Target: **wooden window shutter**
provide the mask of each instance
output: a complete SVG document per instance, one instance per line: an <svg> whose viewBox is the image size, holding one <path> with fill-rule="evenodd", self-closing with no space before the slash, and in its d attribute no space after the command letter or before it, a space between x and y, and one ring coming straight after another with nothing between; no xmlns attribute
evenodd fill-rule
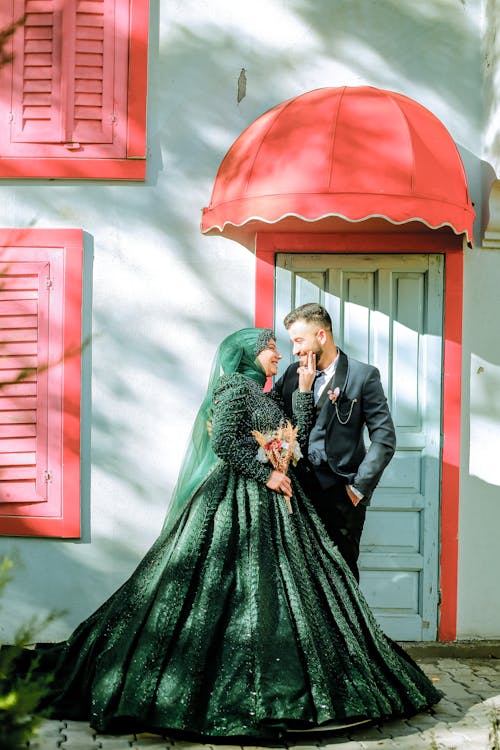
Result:
<svg viewBox="0 0 500 750"><path fill-rule="evenodd" d="M76 230L0 230L0 534L79 537L79 415L81 332L81 274L82 256L81 233Z"/></svg>
<svg viewBox="0 0 500 750"><path fill-rule="evenodd" d="M147 63L147 0L13 0L12 11L0 10L0 24L4 27L24 17L24 22L14 33L12 39L12 62L0 71L0 115L3 125L0 129L0 176L77 177L144 179L145 173L145 119Z"/></svg>
<svg viewBox="0 0 500 750"><path fill-rule="evenodd" d="M113 143L113 132L121 153L125 155L125 141L120 131L125 123L125 118L118 115L118 111L124 112L126 97L126 60L127 46L120 41L115 22L115 3L111 0L102 0L98 2L78 2L75 17L75 28L72 35L75 39L73 77L70 87L73 97L71 104L72 141L86 143ZM128 14L128 3L122 3L120 18ZM116 69L119 74L115 79L115 50L117 59ZM115 108L115 94L118 101Z"/></svg>
<svg viewBox="0 0 500 750"><path fill-rule="evenodd" d="M14 36L12 103L9 115L11 143L45 143L62 141L64 132L62 118L63 112L60 105L62 91L61 80L61 67L58 62L61 58L62 30L62 14L57 5L56 0L47 0L37 3L37 13L30 12L32 4L23 0L14 0L14 18L21 18L26 11L26 23Z"/></svg>
<svg viewBox="0 0 500 750"><path fill-rule="evenodd" d="M50 264L42 260L34 263L24 262L9 262L0 271L0 423L0 503L28 503L47 502L47 479L50 472L48 464L48 408L47 379L43 364L48 359Z"/></svg>

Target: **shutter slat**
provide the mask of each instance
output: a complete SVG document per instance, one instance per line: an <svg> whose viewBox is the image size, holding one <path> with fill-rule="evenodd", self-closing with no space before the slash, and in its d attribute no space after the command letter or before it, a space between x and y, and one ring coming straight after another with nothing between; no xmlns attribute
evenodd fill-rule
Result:
<svg viewBox="0 0 500 750"><path fill-rule="evenodd" d="M26 39L25 44L25 54L44 53L48 53L52 54L52 44L50 39Z"/></svg>
<svg viewBox="0 0 500 750"><path fill-rule="evenodd" d="M81 93L77 92L75 96L75 105L78 106L78 105L95 106L102 107L102 96L98 93Z"/></svg>
<svg viewBox="0 0 500 750"><path fill-rule="evenodd" d="M24 106L40 106L49 107L51 103L51 98L49 92L25 92L24 99Z"/></svg>
<svg viewBox="0 0 500 750"><path fill-rule="evenodd" d="M25 480L32 480L36 479L36 465L31 466L0 466L0 481Z"/></svg>
<svg viewBox="0 0 500 750"><path fill-rule="evenodd" d="M93 14L87 14L83 12L77 11L78 24L80 28L83 27L102 28L104 25L103 14L102 9L100 11Z"/></svg>
<svg viewBox="0 0 500 750"><path fill-rule="evenodd" d="M1 349L1 357L16 357L20 355L31 356L36 356L37 352L36 343L30 342L23 342L19 343L15 342L2 342Z"/></svg>
<svg viewBox="0 0 500 750"><path fill-rule="evenodd" d="M0 502L5 503L25 503L44 502L45 498L36 497L36 486L34 481L21 481L17 482L0 482Z"/></svg>
<svg viewBox="0 0 500 750"><path fill-rule="evenodd" d="M50 77L52 61L52 54L50 48L48 52L43 52L38 50L25 54L25 70L28 75L32 67L33 68L40 68L40 67L49 72L49 76L45 77Z"/></svg>
<svg viewBox="0 0 500 750"><path fill-rule="evenodd" d="M76 54L76 60L77 71L80 70L78 66L82 66L84 70L87 67L93 67L97 68L102 76L103 56L101 51L101 54L97 54L85 53L81 52Z"/></svg>
<svg viewBox="0 0 500 750"><path fill-rule="evenodd" d="M6 411L0 412L0 424L36 424L36 411L19 411Z"/></svg>
<svg viewBox="0 0 500 750"><path fill-rule="evenodd" d="M104 27L80 27L77 29L76 38L78 40L87 40L104 41Z"/></svg>
<svg viewBox="0 0 500 750"><path fill-rule="evenodd" d="M30 65L25 67L25 81L51 80L52 76L52 66Z"/></svg>
<svg viewBox="0 0 500 750"><path fill-rule="evenodd" d="M5 356L0 347L0 370L15 370L15 369L23 371L30 369L36 370L38 363L36 355L26 356Z"/></svg>
<svg viewBox="0 0 500 750"><path fill-rule="evenodd" d="M12 300L8 302L0 301L0 316L4 316L8 314L19 315L37 315L37 305L36 300L24 300ZM0 290L3 286L2 280L0 277Z"/></svg>
<svg viewBox="0 0 500 750"><path fill-rule="evenodd" d="M36 383L32 382L26 382L22 381L14 384L5 384L0 370L0 397L12 396L16 397L21 396L36 396L37 390Z"/></svg>
<svg viewBox="0 0 500 750"><path fill-rule="evenodd" d="M50 26L46 27L30 27L25 25L24 32L25 40L31 41L42 40L52 40L53 38L52 28Z"/></svg>
<svg viewBox="0 0 500 750"><path fill-rule="evenodd" d="M0 370L20 370L24 372L26 370L36 370L38 363L36 355L27 356L23 357L19 356L5 357L2 350L0 348Z"/></svg>
<svg viewBox="0 0 500 750"><path fill-rule="evenodd" d="M95 93L102 94L103 88L102 80L79 79L76 83L75 88L75 92L90 93Z"/></svg>
<svg viewBox="0 0 500 750"><path fill-rule="evenodd" d="M2 467L2 472L6 470L4 467L15 467L22 466L27 468L25 469L32 469L35 465L36 461L34 452L24 453L17 453L13 452L11 453L0 453L0 467Z"/></svg>
<svg viewBox="0 0 500 750"><path fill-rule="evenodd" d="M51 111L50 107L24 107L24 115L32 121L43 121L50 122L51 115Z"/></svg>
<svg viewBox="0 0 500 750"><path fill-rule="evenodd" d="M3 394L3 389L0 388L0 411L5 412L9 410L36 410L37 404L36 397L23 395L10 397Z"/></svg>
<svg viewBox="0 0 500 750"><path fill-rule="evenodd" d="M2 387L8 387L11 385L15 385L21 382L25 383L29 382L31 383L36 381L37 374L36 369L29 370L21 369L0 369L0 382L2 383ZM0 367L2 366L3 362L0 357Z"/></svg>
<svg viewBox="0 0 500 750"><path fill-rule="evenodd" d="M37 330L32 328L21 328L19 329L9 329L1 330L0 337L3 343L12 342L16 342L37 341Z"/></svg>
<svg viewBox="0 0 500 750"><path fill-rule="evenodd" d="M25 23L25 28L34 27L38 28L43 27L52 26L53 24L52 12L48 12L44 13L28 13Z"/></svg>
<svg viewBox="0 0 500 750"><path fill-rule="evenodd" d="M16 275L13 273L3 273L0 279L0 286L2 291L22 290L36 290L38 286L38 277L33 275ZM4 281L4 279L8 279L8 281Z"/></svg>
<svg viewBox="0 0 500 750"><path fill-rule="evenodd" d="M0 439L0 453L6 453L8 452L12 453L21 452L23 453L36 451L36 439L33 437L25 437L3 438Z"/></svg>
<svg viewBox="0 0 500 750"><path fill-rule="evenodd" d="M22 293L18 291L6 291L0 288L0 302L3 300L8 300L31 299L36 299L36 291L30 292L26 291Z"/></svg>
<svg viewBox="0 0 500 750"><path fill-rule="evenodd" d="M90 120L99 121L100 116L102 112L102 109L88 106L84 107L80 106L75 108L75 115L78 119L85 120Z"/></svg>
<svg viewBox="0 0 500 750"><path fill-rule="evenodd" d="M31 315L19 316L2 316L0 312L0 331L4 329L34 328L36 328L37 321L35 316ZM1 337L4 334L0 334Z"/></svg>
<svg viewBox="0 0 500 750"><path fill-rule="evenodd" d="M78 11L84 13L102 13L102 11L104 4L103 0L79 0L77 7Z"/></svg>
<svg viewBox="0 0 500 750"><path fill-rule="evenodd" d="M48 80L31 80L25 82L24 90L25 94L28 93L52 93L52 81Z"/></svg>
<svg viewBox="0 0 500 750"><path fill-rule="evenodd" d="M32 423L30 424L16 424L12 423L2 425L1 429L1 433L4 438L31 438L36 436L36 425Z"/></svg>
<svg viewBox="0 0 500 750"><path fill-rule="evenodd" d="M103 46L100 42L102 40L93 40L81 38L77 38L76 43L76 53L97 54L102 55Z"/></svg>
<svg viewBox="0 0 500 750"><path fill-rule="evenodd" d="M77 79L84 80L96 80L103 81L103 71L102 67L91 67L77 66L75 70L75 75Z"/></svg>

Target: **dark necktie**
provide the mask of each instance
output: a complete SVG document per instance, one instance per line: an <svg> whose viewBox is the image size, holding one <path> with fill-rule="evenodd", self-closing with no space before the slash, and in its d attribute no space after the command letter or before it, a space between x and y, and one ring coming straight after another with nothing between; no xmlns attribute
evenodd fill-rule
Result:
<svg viewBox="0 0 500 750"><path fill-rule="evenodd" d="M319 392L320 388L324 385L326 376L326 370L321 370L316 372L315 378L313 386L314 400L315 405L319 399Z"/></svg>

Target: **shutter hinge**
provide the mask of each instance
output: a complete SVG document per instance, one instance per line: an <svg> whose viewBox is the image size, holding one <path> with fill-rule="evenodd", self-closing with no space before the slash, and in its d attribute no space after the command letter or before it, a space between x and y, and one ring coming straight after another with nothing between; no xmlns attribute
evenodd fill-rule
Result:
<svg viewBox="0 0 500 750"><path fill-rule="evenodd" d="M45 285L46 289L51 289L53 285L52 279L50 277L46 277L45 281Z"/></svg>
<svg viewBox="0 0 500 750"><path fill-rule="evenodd" d="M51 470L45 470L43 474L43 478L44 482L48 483L48 482L52 481L53 475Z"/></svg>
<svg viewBox="0 0 500 750"><path fill-rule="evenodd" d="M438 591L438 606L441 605L442 601L442 591L440 588Z"/></svg>
<svg viewBox="0 0 500 750"><path fill-rule="evenodd" d="M11 123L13 122L14 118L13 113L11 112L9 112L8 117L8 122Z"/></svg>

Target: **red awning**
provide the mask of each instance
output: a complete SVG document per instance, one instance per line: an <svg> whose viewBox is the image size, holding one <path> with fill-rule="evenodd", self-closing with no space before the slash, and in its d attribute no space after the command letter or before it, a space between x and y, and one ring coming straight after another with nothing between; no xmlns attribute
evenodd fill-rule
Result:
<svg viewBox="0 0 500 750"><path fill-rule="evenodd" d="M346 222L360 222L421 225L433 229L447 227L471 241L474 212L468 193L465 171L455 143L442 123L426 108L402 94L365 86L318 89L281 103L258 118L234 142L219 167L209 206L203 210L202 233L223 235L243 241L258 231L333 231Z"/></svg>

